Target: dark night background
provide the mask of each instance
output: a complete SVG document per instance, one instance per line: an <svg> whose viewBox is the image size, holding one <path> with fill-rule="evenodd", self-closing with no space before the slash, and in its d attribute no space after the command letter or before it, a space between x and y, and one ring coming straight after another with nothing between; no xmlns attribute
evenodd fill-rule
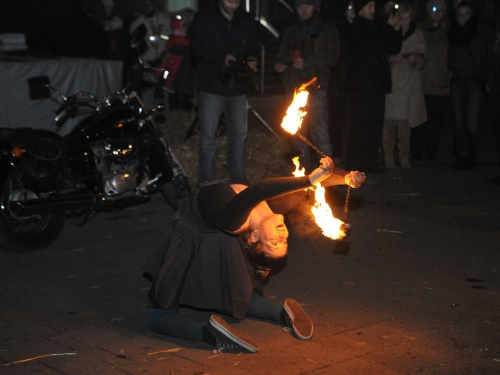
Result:
<svg viewBox="0 0 500 375"><path fill-rule="evenodd" d="M89 18L84 15L84 11L93 12L97 0L1 0L0 5L0 32L21 33L26 35L29 53L38 57L65 56L85 57L94 56L101 57L101 51L105 49L102 32ZM261 15L265 16L278 30L282 30L293 17L278 1L267 0L260 2ZM130 22L141 12L141 2L137 0L115 0L115 11L124 21L124 39L129 36L125 33L129 28ZM472 0L476 12L482 20L492 24L500 18L500 0ZM321 12L324 17L332 20L338 17L347 0L323 0L321 6ZM425 8L426 0L413 0L417 13L417 19L422 22L425 17ZM199 0L200 9L212 0ZM257 0L253 0L250 4L253 8ZM293 5L293 0L288 0L289 5ZM242 1L243 7L246 1ZM379 0L378 5L383 3Z"/></svg>

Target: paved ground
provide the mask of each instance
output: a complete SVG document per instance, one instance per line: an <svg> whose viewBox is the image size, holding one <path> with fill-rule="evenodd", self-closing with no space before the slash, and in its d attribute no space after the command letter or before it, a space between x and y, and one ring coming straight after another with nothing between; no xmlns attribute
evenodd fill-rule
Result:
<svg viewBox="0 0 500 375"><path fill-rule="evenodd" d="M148 283L141 275L141 267L151 248L155 246L174 213L158 195L150 203L111 214L101 214L82 228L75 219L68 220L60 238L49 248L29 254L0 253L0 374L318 374L500 374L500 254L500 187L485 185L485 180L498 174L499 170L491 165L482 165L472 171L462 172L451 171L445 161L434 166L416 167L409 171L398 170L382 176L370 176L362 189L353 191L349 216L352 232L344 247L324 238L301 207L286 218L291 229L289 262L283 272L275 276L265 288L265 295L280 304L289 296L299 300L315 322L315 334L311 342L302 342L280 327L263 321L248 319L242 322L229 321L252 336L260 346L259 354L215 353L204 344L164 337L148 332L145 318ZM345 190L340 189L328 192L336 213L341 212ZM199 319L207 319L207 313L191 313Z"/></svg>

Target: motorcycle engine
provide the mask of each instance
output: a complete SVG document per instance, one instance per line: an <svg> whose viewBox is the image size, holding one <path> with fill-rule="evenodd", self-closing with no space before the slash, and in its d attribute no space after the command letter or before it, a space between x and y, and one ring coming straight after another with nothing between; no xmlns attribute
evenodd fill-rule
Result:
<svg viewBox="0 0 500 375"><path fill-rule="evenodd" d="M95 142L91 145L97 169L102 174L104 191L109 196L119 195L132 190L137 187L140 167L140 154L138 142L135 138L121 138L119 139L109 139Z"/></svg>

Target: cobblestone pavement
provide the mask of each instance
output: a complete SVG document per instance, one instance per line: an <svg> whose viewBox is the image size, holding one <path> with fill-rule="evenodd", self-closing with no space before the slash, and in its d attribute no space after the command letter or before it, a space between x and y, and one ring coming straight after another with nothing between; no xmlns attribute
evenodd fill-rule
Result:
<svg viewBox="0 0 500 375"><path fill-rule="evenodd" d="M0 374L233 374L237 375L262 374L500 374L499 274L500 270L500 187L485 184L486 178L495 176L500 171L491 165L482 165L470 171L452 171L445 162L430 166L416 166L410 170L396 170L384 175L370 176L362 188L352 192L349 215L352 231L344 246L323 237L302 206L286 217L291 233L288 266L265 287L265 296L281 304L288 296L299 300L316 325L311 342L301 342L277 324L251 319L238 322L226 317L228 321L254 338L261 348L257 354L215 352L205 344L165 337L149 332L146 325L146 295L149 284L142 276L142 264L175 214L158 194L150 203L114 213L103 213L81 228L76 219L68 219L62 234L54 244L44 250L22 254L0 251ZM337 188L327 192L335 213L342 213L345 189ZM208 318L208 313L185 311L200 320Z"/></svg>

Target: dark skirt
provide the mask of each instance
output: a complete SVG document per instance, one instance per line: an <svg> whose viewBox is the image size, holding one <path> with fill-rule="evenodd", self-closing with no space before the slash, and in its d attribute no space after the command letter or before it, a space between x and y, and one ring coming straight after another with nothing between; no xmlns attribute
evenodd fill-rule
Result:
<svg viewBox="0 0 500 375"><path fill-rule="evenodd" d="M203 220L198 210L197 199L197 191L186 200L182 204L173 221L169 226L163 236L160 245L149 257L143 269L150 275L153 281L149 295L150 306L158 308L168 309L181 305L187 305L192 307L216 311L231 315L236 319L243 319L248 309L254 287L260 287L260 283L253 278L254 271L244 254L241 246L237 237L210 227Z"/></svg>

